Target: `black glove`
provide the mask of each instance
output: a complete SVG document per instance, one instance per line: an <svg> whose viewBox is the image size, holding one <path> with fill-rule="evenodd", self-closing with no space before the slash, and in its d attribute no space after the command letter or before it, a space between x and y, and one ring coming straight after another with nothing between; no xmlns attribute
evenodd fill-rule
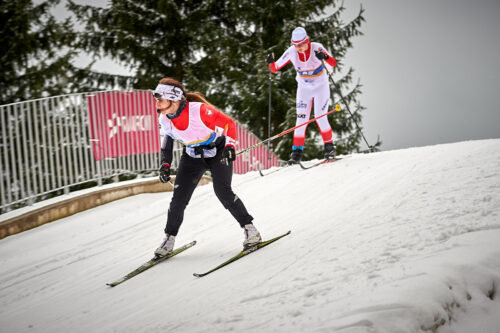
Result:
<svg viewBox="0 0 500 333"><path fill-rule="evenodd" d="M315 50L315 54L318 59L321 60L326 60L330 57L328 55L322 52Z"/></svg>
<svg viewBox="0 0 500 333"><path fill-rule="evenodd" d="M236 156L235 150L233 146L226 146L223 151L221 163L227 165L235 160Z"/></svg>
<svg viewBox="0 0 500 333"><path fill-rule="evenodd" d="M166 183L171 179L170 174L170 165L166 163L163 163L159 170L159 178L162 183Z"/></svg>
<svg viewBox="0 0 500 333"><path fill-rule="evenodd" d="M274 58L274 54L268 54L266 59L266 63L269 64L271 64L275 62Z"/></svg>

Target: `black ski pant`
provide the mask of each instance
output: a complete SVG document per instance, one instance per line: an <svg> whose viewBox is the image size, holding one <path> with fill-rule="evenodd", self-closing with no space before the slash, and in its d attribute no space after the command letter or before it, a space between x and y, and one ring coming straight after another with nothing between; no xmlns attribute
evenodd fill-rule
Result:
<svg viewBox="0 0 500 333"><path fill-rule="evenodd" d="M241 226L252 223L253 218L247 211L243 203L240 199L232 190L231 186L233 170L233 163L226 165L221 163L221 154L222 149L218 149L216 156L211 158L194 158L188 155L184 152L182 155L176 177L173 195L169 208L165 233L176 236L183 221L184 212L198 183L207 169L211 171L213 186L216 195L224 207L228 210Z"/></svg>

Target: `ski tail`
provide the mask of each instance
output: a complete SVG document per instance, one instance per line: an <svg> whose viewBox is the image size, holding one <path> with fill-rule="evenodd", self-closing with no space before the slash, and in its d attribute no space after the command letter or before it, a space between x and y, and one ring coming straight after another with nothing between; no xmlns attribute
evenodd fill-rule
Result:
<svg viewBox="0 0 500 333"><path fill-rule="evenodd" d="M316 167L320 165L329 163L336 162L342 159L343 158L334 158L332 159L324 159L311 165L307 166L306 166L301 162L299 163L301 168L305 170Z"/></svg>

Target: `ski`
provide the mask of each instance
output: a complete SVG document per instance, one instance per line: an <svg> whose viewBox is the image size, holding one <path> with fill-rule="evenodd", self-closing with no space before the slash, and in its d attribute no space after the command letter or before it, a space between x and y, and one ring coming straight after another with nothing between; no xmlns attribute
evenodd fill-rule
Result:
<svg viewBox="0 0 500 333"><path fill-rule="evenodd" d="M219 265L212 269L204 273L194 273L192 274L196 277L202 277L207 275L235 261L268 245L290 234L292 232L290 231L287 232L274 238L264 241L261 242L249 248L243 250L239 253L238 254Z"/></svg>
<svg viewBox="0 0 500 333"><path fill-rule="evenodd" d="M192 241L194 242L189 243L178 248L173 250L172 252L167 255L163 257L155 257L148 261L120 279L116 281L111 283L107 283L107 286L114 287L145 271L159 263L164 261L182 252L195 245L197 241Z"/></svg>
<svg viewBox="0 0 500 333"><path fill-rule="evenodd" d="M281 170L281 168L277 168L276 170L271 171L267 173L263 173L261 168L260 170L259 168L259 172L260 176L264 177L265 176L276 172Z"/></svg>
<svg viewBox="0 0 500 333"><path fill-rule="evenodd" d="M259 175L263 177L279 171L283 169L288 166L285 166L278 168L272 171L265 173L264 174L260 168L259 170Z"/></svg>
<svg viewBox="0 0 500 333"><path fill-rule="evenodd" d="M286 164L272 171L266 173L262 172L264 170L260 169L259 170L259 175L263 177L274 173L279 171L290 167L295 165L297 164ZM266 170L268 169L263 169Z"/></svg>
<svg viewBox="0 0 500 333"><path fill-rule="evenodd" d="M309 166L304 166L301 161L300 164L299 162L301 168L305 170L315 167L316 167L323 164L335 162L340 160L343 158L334 158L332 159L325 159L319 162L313 164Z"/></svg>

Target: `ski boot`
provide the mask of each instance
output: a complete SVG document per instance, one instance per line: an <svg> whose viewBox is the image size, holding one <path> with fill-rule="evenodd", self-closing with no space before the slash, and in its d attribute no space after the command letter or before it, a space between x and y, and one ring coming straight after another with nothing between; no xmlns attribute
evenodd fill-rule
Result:
<svg viewBox="0 0 500 333"><path fill-rule="evenodd" d="M336 153L336 148L334 144L332 143L326 143L324 147L325 151L324 158L327 160L335 159Z"/></svg>
<svg viewBox="0 0 500 333"><path fill-rule="evenodd" d="M166 235L164 239L160 245L155 251L155 253L154 253L156 257L163 257L169 254L173 250L175 241L175 236L174 236L167 234Z"/></svg>
<svg viewBox="0 0 500 333"><path fill-rule="evenodd" d="M244 249L246 249L262 241L261 235L260 234L253 224L246 224L244 227L245 241L244 239L243 245Z"/></svg>
<svg viewBox="0 0 500 333"><path fill-rule="evenodd" d="M290 156L290 160L287 161L288 165L298 164L300 162L302 155L302 150L300 149L294 149L291 154Z"/></svg>

